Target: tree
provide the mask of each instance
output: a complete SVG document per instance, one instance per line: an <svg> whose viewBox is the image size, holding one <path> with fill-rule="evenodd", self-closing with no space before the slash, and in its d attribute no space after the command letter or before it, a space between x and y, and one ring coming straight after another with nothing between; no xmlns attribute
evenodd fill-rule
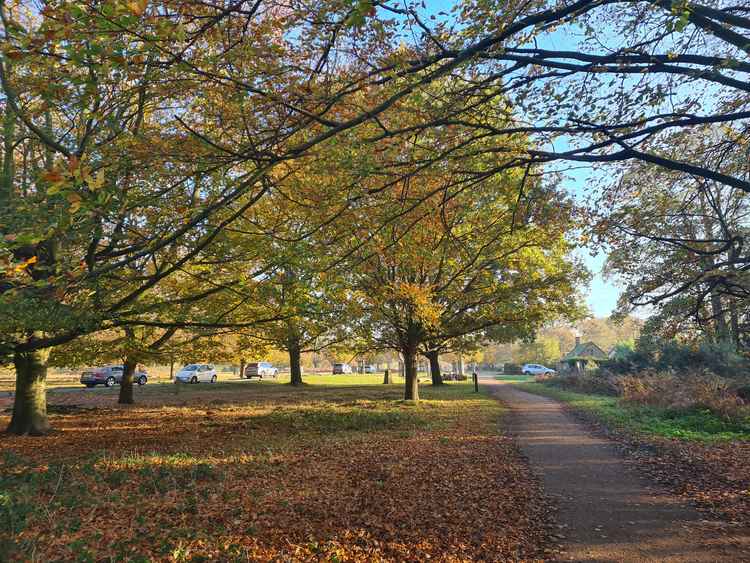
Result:
<svg viewBox="0 0 750 563"><path fill-rule="evenodd" d="M483 147L471 147L459 164L443 163L439 168L420 171L384 195L379 211L387 216L394 214L400 218L398 224L370 217L372 228L361 232L359 240L368 240L368 245L358 247L358 261L353 269L356 297L370 329L370 338L381 345L398 350L404 359L406 379L405 398L410 401L419 399L415 360L420 348L429 353L474 334L509 341L556 317L578 314L575 287L583 272L569 259L570 246L563 233L570 227L569 207L558 191L524 174L490 174L482 177L482 190L468 191L463 183L484 165ZM440 140L422 139L409 157L420 162L419 151Z"/></svg>
<svg viewBox="0 0 750 563"><path fill-rule="evenodd" d="M666 320L672 314L674 326L690 318L710 340L733 340L736 348L742 338L740 317L750 291L743 249L750 198L744 191L682 173L672 172L640 162L627 169L616 190L611 191L598 228L600 239L610 247L607 269L626 283L620 306L622 312L638 306L651 306ZM672 136L672 143L695 162L710 162L728 173L734 173L744 166L744 150L738 145L733 130L707 128L696 137L681 134Z"/></svg>

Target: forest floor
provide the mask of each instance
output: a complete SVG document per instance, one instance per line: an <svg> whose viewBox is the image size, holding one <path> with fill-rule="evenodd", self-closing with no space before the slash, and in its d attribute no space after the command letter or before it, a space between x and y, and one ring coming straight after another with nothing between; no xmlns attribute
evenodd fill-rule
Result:
<svg viewBox="0 0 750 563"><path fill-rule="evenodd" d="M502 428L504 407L484 394L475 394L467 382L422 388L423 400L418 404L401 401L402 386L375 384L377 377L358 376L357 386L345 378L318 381L298 389L274 382L183 386L148 385L137 391L135 407L116 406L116 389L99 392L50 393L50 417L56 432L44 438L1 436L0 441L0 549L10 560L37 561L238 561L311 560L316 561L537 560L549 557L550 509L524 458ZM8 423L7 404L0 425Z"/></svg>
<svg viewBox="0 0 750 563"><path fill-rule="evenodd" d="M744 561L750 559L750 539L747 510L747 443L736 440L710 444L704 441L637 436L593 421L590 417L585 421L576 420L558 401L522 391L511 381L484 380L483 385L511 409L512 415L507 420L523 451L542 480L546 494L555 499L559 507L557 539L564 545L559 560L590 561ZM538 387L521 384L521 388L539 392ZM717 452L723 452L723 457L715 457Z"/></svg>

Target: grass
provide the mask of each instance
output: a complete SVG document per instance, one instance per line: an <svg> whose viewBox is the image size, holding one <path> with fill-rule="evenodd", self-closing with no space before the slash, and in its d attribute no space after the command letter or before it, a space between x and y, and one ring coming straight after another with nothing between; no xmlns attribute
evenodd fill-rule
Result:
<svg viewBox="0 0 750 563"><path fill-rule="evenodd" d="M369 374L350 374L340 375L307 373L303 375L304 381L312 385L361 385L382 384L383 373ZM63 370L55 368L49 368L47 379L47 388L53 391L60 388L71 387L83 387L80 383L80 370ZM146 387L164 384L173 384L169 378L169 366L148 366L149 381ZM0 392L12 392L15 388L15 372L7 368L0 368ZM237 374L227 369L217 367L218 382L237 382L242 381ZM289 373L280 373L276 382L289 383ZM400 381L398 375L391 369L391 377L396 381ZM430 376L422 371L419 376L424 380ZM274 383L273 378L263 382ZM175 366L175 373L180 367ZM257 379L251 380L257 384Z"/></svg>
<svg viewBox="0 0 750 563"><path fill-rule="evenodd" d="M591 415L602 423L615 429L643 435L703 442L709 442L739 440L750 440L750 420L743 423L725 421L706 409L672 410L647 406L625 405L615 397L567 391L554 386L531 382L523 382L516 385L522 390L556 399L570 406L575 410Z"/></svg>
<svg viewBox="0 0 750 563"><path fill-rule="evenodd" d="M520 383L527 382L533 382L535 377L528 375L518 374L516 375L500 375L495 377L496 380L511 382L516 382Z"/></svg>
<svg viewBox="0 0 750 563"><path fill-rule="evenodd" d="M56 432L47 438L2 437L0 468L0 552L9 560L133 561L411 559L425 559L452 553L460 560L487 548L487 560L506 560L533 547L532 530L543 518L528 516L528 476L509 440L498 433L502 407L488 396L474 393L469 381L422 387L420 403L402 401L402 385L382 385L382 375L306 376L307 385L295 389L279 380L230 381L213 385L148 385L138 390L136 407L116 408L112 390L56 394L60 398L101 402L94 410L51 415ZM487 517L478 546L467 542L474 524L461 516L478 506ZM434 514L444 515L437 532L422 525Z"/></svg>

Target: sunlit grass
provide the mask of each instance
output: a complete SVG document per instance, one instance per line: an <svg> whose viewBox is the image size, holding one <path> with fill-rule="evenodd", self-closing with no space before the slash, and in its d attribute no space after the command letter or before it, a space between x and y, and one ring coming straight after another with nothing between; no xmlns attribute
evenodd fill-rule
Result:
<svg viewBox="0 0 750 563"><path fill-rule="evenodd" d="M634 433L669 438L709 442L714 441L750 440L750 420L743 423L726 421L706 409L696 409L680 410L659 408L645 405L632 405L623 403L616 397L579 393L564 390L545 384L528 382L516 384L520 389L560 400L574 409L590 414L608 426Z"/></svg>

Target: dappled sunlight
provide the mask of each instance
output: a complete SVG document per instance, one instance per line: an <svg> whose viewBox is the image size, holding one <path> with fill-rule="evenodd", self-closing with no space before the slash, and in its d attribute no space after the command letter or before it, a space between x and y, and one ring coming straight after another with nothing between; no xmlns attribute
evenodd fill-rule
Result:
<svg viewBox="0 0 750 563"><path fill-rule="evenodd" d="M387 387L328 389L328 398L312 386L295 389L271 384L262 396L235 396L231 403L213 404L221 392L206 389L203 400L183 405L169 404L170 394L163 394L166 404L92 410L52 416L58 431L43 441L20 437L2 439L7 486L24 492L17 497L19 507L47 502L49 533L31 524L16 539L41 557L81 558L95 546L100 557L137 553L159 561L203 556L215 558L355 560L434 558L503 560L521 553L534 554L544 536L545 506L509 438L497 433L501 405L484 395L475 395L467 384L426 391L427 399L417 404L401 401L401 389ZM89 520L118 523L91 534Z"/></svg>

